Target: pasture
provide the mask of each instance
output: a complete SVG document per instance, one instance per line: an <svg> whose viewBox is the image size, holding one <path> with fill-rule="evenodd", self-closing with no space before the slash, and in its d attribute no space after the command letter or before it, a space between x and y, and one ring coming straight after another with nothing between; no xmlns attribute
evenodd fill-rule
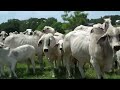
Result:
<svg viewBox="0 0 120 90"><path fill-rule="evenodd" d="M27 65L25 64L18 63L17 66L16 71L17 76L18 74L18 79L67 79L65 73L66 75L65 70L65 68L61 67L62 69L61 73L59 73L56 71L55 70L56 77L54 78L52 78L52 75L50 65L46 58L44 56L44 60L45 70L41 71L40 72L38 60L35 60L36 64L36 72L34 75L32 72L32 68L31 66L30 71L28 74L26 71ZM85 75L87 79L97 79L95 71L92 67L90 69L88 64L86 64L84 68L85 70ZM105 75L105 79L120 79L120 71L116 69L115 68L114 72L110 73L106 73ZM5 67L5 76L0 78L3 79L11 79L9 78L8 77L8 69L9 68ZM80 79L80 77L81 79L80 74L76 68L76 72L77 72L75 76L75 79Z"/></svg>

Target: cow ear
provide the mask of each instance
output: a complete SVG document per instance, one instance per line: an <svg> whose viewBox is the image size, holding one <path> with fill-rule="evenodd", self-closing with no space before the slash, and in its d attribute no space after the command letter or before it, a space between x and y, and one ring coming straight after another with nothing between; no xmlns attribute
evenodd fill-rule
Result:
<svg viewBox="0 0 120 90"><path fill-rule="evenodd" d="M50 38L50 42L52 39L53 38Z"/></svg>
<svg viewBox="0 0 120 90"><path fill-rule="evenodd" d="M38 46L40 46L42 44L42 40L39 40L38 42Z"/></svg>
<svg viewBox="0 0 120 90"><path fill-rule="evenodd" d="M101 44L102 43L106 40L107 36L107 34L105 34L99 38L97 42L97 44Z"/></svg>
<svg viewBox="0 0 120 90"><path fill-rule="evenodd" d="M93 28L90 32L91 33L95 32L94 31Z"/></svg>
<svg viewBox="0 0 120 90"><path fill-rule="evenodd" d="M7 36L8 36L7 32L6 35Z"/></svg>

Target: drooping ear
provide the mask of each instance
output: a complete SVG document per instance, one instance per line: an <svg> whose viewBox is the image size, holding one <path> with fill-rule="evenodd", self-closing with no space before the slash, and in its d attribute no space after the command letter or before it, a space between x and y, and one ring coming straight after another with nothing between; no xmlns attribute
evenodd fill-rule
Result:
<svg viewBox="0 0 120 90"><path fill-rule="evenodd" d="M91 29L90 33L93 33L94 31L95 30Z"/></svg>
<svg viewBox="0 0 120 90"><path fill-rule="evenodd" d="M102 43L106 40L107 36L107 34L105 34L99 38L97 42L97 44L101 44Z"/></svg>
<svg viewBox="0 0 120 90"><path fill-rule="evenodd" d="M26 34L27 32L28 31L24 31L23 34Z"/></svg>
<svg viewBox="0 0 120 90"><path fill-rule="evenodd" d="M7 35L9 34L5 33L6 36L9 36Z"/></svg>
<svg viewBox="0 0 120 90"><path fill-rule="evenodd" d="M39 40L38 42L38 46L40 46L42 44L42 40Z"/></svg>
<svg viewBox="0 0 120 90"><path fill-rule="evenodd" d="M102 27L105 33L106 31L107 33L107 29L109 28L109 23L105 23L107 22L103 23Z"/></svg>

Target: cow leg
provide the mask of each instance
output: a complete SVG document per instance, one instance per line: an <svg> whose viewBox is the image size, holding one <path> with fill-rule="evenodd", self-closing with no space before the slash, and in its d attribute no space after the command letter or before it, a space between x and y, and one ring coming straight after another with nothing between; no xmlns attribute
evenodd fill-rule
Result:
<svg viewBox="0 0 120 90"><path fill-rule="evenodd" d="M16 62L17 61L13 61L8 65L9 69L9 78L13 77L12 76L12 73L16 79L17 77L17 76L15 72Z"/></svg>
<svg viewBox="0 0 120 90"><path fill-rule="evenodd" d="M4 69L4 65L0 65L0 77L5 76Z"/></svg>
<svg viewBox="0 0 120 90"><path fill-rule="evenodd" d="M25 62L27 62L27 67L26 72L29 73L30 73L30 64L29 59Z"/></svg>
<svg viewBox="0 0 120 90"><path fill-rule="evenodd" d="M31 60L32 65L33 69L33 73L35 74L35 65L34 58L29 59Z"/></svg>
<svg viewBox="0 0 120 90"><path fill-rule="evenodd" d="M83 68L84 63L82 63L78 61L78 67L81 74L82 79L86 78L85 77L85 74Z"/></svg>
<svg viewBox="0 0 120 90"><path fill-rule="evenodd" d="M61 68L59 67L63 66L61 64L61 59L59 57L57 61L58 65L58 72L60 73L61 72Z"/></svg>
<svg viewBox="0 0 120 90"><path fill-rule="evenodd" d="M5 76L4 69L4 65L2 65L0 66L1 68L1 75L4 76Z"/></svg>
<svg viewBox="0 0 120 90"><path fill-rule="evenodd" d="M54 70L54 65L53 61L50 60L50 62L52 73L51 71L52 77L55 77Z"/></svg>
<svg viewBox="0 0 120 90"><path fill-rule="evenodd" d="M15 78L17 78L17 76L15 72L16 62L17 61L12 62L11 69L11 70Z"/></svg>
<svg viewBox="0 0 120 90"><path fill-rule="evenodd" d="M54 68L57 69L57 61L55 59L54 64Z"/></svg>
<svg viewBox="0 0 120 90"><path fill-rule="evenodd" d="M67 72L66 73L68 74L68 78L71 78L72 77L70 69L70 58L71 60L70 56L65 56L64 59L64 63L66 67L67 71L66 69Z"/></svg>
<svg viewBox="0 0 120 90"><path fill-rule="evenodd" d="M13 77L12 76L11 65L10 63L8 66L9 78Z"/></svg>
<svg viewBox="0 0 120 90"><path fill-rule="evenodd" d="M40 66L40 70L44 70L43 60L43 56L42 55L38 55L38 58Z"/></svg>
<svg viewBox="0 0 120 90"><path fill-rule="evenodd" d="M103 79L103 77L102 73L100 69L100 67L97 61L91 56L90 62L93 66L97 74L98 79Z"/></svg>

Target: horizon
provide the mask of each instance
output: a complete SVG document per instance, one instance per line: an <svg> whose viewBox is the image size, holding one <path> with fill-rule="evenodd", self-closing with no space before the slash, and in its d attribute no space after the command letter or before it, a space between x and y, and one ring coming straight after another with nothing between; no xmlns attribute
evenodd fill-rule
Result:
<svg viewBox="0 0 120 90"><path fill-rule="evenodd" d="M64 11L0 11L0 24L4 22L6 22L10 19L14 19L25 20L31 18L47 18L45 19L52 17L56 18L58 21L63 22L62 18L61 17L62 14L64 14ZM83 12L88 13L88 19L95 19L108 15L120 15L120 11L85 11Z"/></svg>

